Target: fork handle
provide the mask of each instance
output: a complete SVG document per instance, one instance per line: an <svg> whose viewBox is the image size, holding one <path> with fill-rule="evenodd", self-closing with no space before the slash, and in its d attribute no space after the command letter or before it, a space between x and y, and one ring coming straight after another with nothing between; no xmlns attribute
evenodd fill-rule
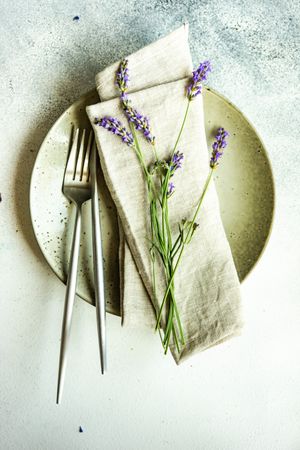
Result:
<svg viewBox="0 0 300 450"><path fill-rule="evenodd" d="M58 376L57 395L56 403L59 404L61 400L67 363L67 353L69 342L73 308L76 291L77 274L79 254L80 244L81 220L81 207L76 205L76 216L70 257L69 270L66 292L65 301L63 320L62 324L61 341L60 351L59 368Z"/></svg>
<svg viewBox="0 0 300 450"><path fill-rule="evenodd" d="M101 369L102 375L107 370L106 335L106 311L105 302L104 279L103 259L101 234L100 217L98 198L98 190L97 179L95 178L92 184L92 217L93 239L93 252L94 274L95 294L96 312L100 357ZM97 161L95 161L95 172L97 169ZM95 148L94 153L95 155Z"/></svg>

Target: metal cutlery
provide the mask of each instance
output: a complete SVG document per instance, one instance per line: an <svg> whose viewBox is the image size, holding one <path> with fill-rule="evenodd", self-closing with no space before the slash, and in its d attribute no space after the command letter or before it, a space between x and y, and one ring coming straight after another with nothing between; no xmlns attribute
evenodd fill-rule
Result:
<svg viewBox="0 0 300 450"><path fill-rule="evenodd" d="M99 163L99 159L95 144L92 148L90 169L92 193L92 213L93 235L93 254L94 276L96 311L100 357L102 375L106 371L107 367L106 344L106 312L105 303L104 280L103 276L104 272L103 267L102 242L101 237L101 230L100 219L99 202L98 181L97 174Z"/></svg>
<svg viewBox="0 0 300 450"><path fill-rule="evenodd" d="M93 246L93 252L95 283L96 305L97 323L100 352L100 357L102 373L106 370L106 348L105 325L105 306L102 251L99 213L97 180L96 176L97 168L97 156L95 148L93 145L93 134L91 131L85 149L85 139L86 133L84 129L82 133L77 128L68 159L65 171L62 190L65 196L75 205L76 213L72 245L70 256L69 271L66 290L65 303L62 326L57 393L56 403L59 404L61 400L66 370L67 360L67 353L69 342L73 308L76 291L78 264L80 243L81 221L82 215L81 210L82 206L87 200L92 199Z"/></svg>

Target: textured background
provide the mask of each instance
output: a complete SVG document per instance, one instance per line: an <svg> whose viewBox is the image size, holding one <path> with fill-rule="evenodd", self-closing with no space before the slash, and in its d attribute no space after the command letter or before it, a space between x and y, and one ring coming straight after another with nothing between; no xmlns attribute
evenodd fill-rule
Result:
<svg viewBox="0 0 300 450"><path fill-rule="evenodd" d="M15 1L11 3L1 0L0 95L1 102L0 227L0 408L1 449L176 449L234 450L259 449L298 450L300 446L300 364L299 359L300 324L299 232L300 222L299 191L300 158L299 153L299 6L296 1L187 1L74 1ZM277 209L273 233L264 257L242 287L246 325L242 337L210 350L179 367L161 354L159 341L146 331L120 329L119 318L108 316L109 357L109 373L102 378L99 372L94 308L79 300L76 305L68 370L63 402L59 408L54 404L64 288L44 262L33 236L28 211L28 192L30 175L37 151L48 129L68 105L94 86L95 73L115 60L147 44L177 27L184 21L190 22L190 41L195 64L206 57L211 59L215 68L209 84L232 100L256 126L269 152L275 176ZM84 433L78 434L79 424L84 428ZM81 16L77 23L72 20L75 15Z"/></svg>

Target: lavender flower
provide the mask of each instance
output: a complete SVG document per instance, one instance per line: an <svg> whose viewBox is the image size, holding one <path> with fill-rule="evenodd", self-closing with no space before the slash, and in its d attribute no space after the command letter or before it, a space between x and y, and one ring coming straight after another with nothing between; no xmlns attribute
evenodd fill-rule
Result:
<svg viewBox="0 0 300 450"><path fill-rule="evenodd" d="M155 139L150 130L150 126L149 119L141 114L134 108L132 106L127 94L129 77L128 64L128 60L124 58L121 62L118 70L116 74L116 85L118 86L123 107L125 113L129 121L132 122L136 129L137 130L142 131L147 141L153 144Z"/></svg>
<svg viewBox="0 0 300 450"><path fill-rule="evenodd" d="M216 140L212 145L213 150L212 153L210 161L210 166L213 170L214 169L218 166L219 162L218 161L223 154L224 149L227 145L227 141L224 139L229 136L229 134L224 128L220 127L217 131L217 135L215 136Z"/></svg>
<svg viewBox="0 0 300 450"><path fill-rule="evenodd" d="M116 73L116 84L118 87L121 93L121 97L124 96L124 98L127 98L126 92L128 88L129 77L128 66L128 61L127 59L123 59L120 64L118 71Z"/></svg>
<svg viewBox="0 0 300 450"><path fill-rule="evenodd" d="M191 82L187 89L187 95L189 100L191 100L201 93L202 91L202 82L207 80L207 74L211 72L211 65L210 61L207 60L202 63L201 62L199 66L194 72L193 70L193 74Z"/></svg>
<svg viewBox="0 0 300 450"><path fill-rule="evenodd" d="M168 186L167 196L169 197L174 193L175 187L174 183L172 182L171 181L168 185Z"/></svg>
<svg viewBox="0 0 300 450"><path fill-rule="evenodd" d="M175 152L171 159L171 160L169 163L170 171L172 172L171 175L172 177L176 170L181 168L184 157L183 153L181 153L178 151L176 152Z"/></svg>
<svg viewBox="0 0 300 450"><path fill-rule="evenodd" d="M126 130L126 129L118 119L108 116L110 117L106 117L99 119L96 118L94 123L121 137L122 141L131 147L134 145L134 142L132 134Z"/></svg>
<svg viewBox="0 0 300 450"><path fill-rule="evenodd" d="M142 131L147 141L151 143L152 144L154 144L155 140L155 138L152 134L150 128L150 124L149 119L141 114L134 108L130 105L130 101L126 97L125 99L121 96L124 111L130 123L131 122L132 122L136 130L138 130Z"/></svg>

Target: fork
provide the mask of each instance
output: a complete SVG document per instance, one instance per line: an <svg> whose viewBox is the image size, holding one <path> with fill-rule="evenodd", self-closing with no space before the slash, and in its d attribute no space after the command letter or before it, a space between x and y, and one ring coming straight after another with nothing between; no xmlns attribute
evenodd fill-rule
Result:
<svg viewBox="0 0 300 450"><path fill-rule="evenodd" d="M67 352L70 336L70 332L73 308L76 291L77 274L80 243L80 238L82 215L81 209L84 202L90 199L92 194L89 169L90 156L92 145L92 132L90 133L86 150L84 153L85 131L83 129L78 152L77 151L79 139L79 130L77 128L68 159L65 171L62 190L64 194L76 207L76 214L73 238L70 256L69 272L66 291L65 302L62 327L60 353L58 379L56 403L59 404L61 400L67 361Z"/></svg>

